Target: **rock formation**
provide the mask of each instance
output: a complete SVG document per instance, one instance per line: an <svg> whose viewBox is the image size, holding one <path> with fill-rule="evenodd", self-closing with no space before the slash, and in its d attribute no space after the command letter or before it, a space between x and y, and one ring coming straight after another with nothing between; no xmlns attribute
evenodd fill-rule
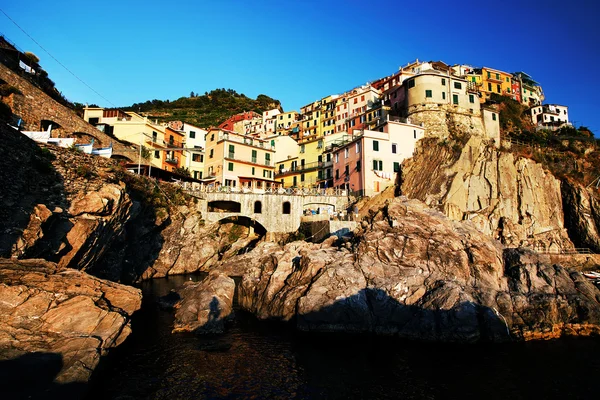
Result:
<svg viewBox="0 0 600 400"><path fill-rule="evenodd" d="M565 180L561 184L565 218L565 223L570 235L577 246L589 248L596 253L600 253L600 197L597 190L593 187L585 188Z"/></svg>
<svg viewBox="0 0 600 400"><path fill-rule="evenodd" d="M550 338L566 335L600 334L600 291L579 274L550 263L549 258L526 250L504 250L500 243L483 234L470 223L452 221L415 200L396 198L378 211L372 210L370 220L364 221L351 250L331 246L332 240L319 244L293 242L283 247L270 243L261 243L251 252L223 263L222 270L231 270L232 265L248 263L239 290L239 305L263 319L293 320L303 330L374 332L428 340L463 341Z"/></svg>
<svg viewBox="0 0 600 400"><path fill-rule="evenodd" d="M561 183L540 165L531 160L518 157L509 152L501 152L481 138L473 136L464 145L459 142L440 142L436 139L426 139L417 150L414 157L403 164L401 192L409 198L416 198L441 211L450 218L456 220L469 220L482 232L496 238L509 247L525 246L539 250L560 250L574 248L565 228L561 192Z"/></svg>
<svg viewBox="0 0 600 400"><path fill-rule="evenodd" d="M224 332L225 322L232 317L232 310L235 285L234 280L222 274L212 274L200 282L187 282L179 292L181 300L175 304L175 320L173 332L220 333Z"/></svg>
<svg viewBox="0 0 600 400"><path fill-rule="evenodd" d="M132 313L141 308L141 293L138 289L95 278L83 272L62 267L43 260L12 260L0 259L0 352L0 360L13 359L34 352L55 355L59 358L60 365L55 381L59 383L86 381L106 350L121 344L131 331L129 322Z"/></svg>

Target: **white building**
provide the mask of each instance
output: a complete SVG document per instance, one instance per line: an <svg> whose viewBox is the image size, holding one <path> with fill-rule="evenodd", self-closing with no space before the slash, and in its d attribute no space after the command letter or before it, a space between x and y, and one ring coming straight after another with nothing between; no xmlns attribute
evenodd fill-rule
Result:
<svg viewBox="0 0 600 400"><path fill-rule="evenodd" d="M532 107L530 110L532 121L536 126L552 129L556 129L566 124L569 125L568 112L568 108L569 107L555 104L545 104Z"/></svg>

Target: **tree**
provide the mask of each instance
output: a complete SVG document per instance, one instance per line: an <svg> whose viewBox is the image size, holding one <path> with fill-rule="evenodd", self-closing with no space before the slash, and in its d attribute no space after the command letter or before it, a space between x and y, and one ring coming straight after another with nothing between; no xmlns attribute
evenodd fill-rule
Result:
<svg viewBox="0 0 600 400"><path fill-rule="evenodd" d="M190 97L191 98L196 97L196 95L193 90L192 92L191 90L189 98Z"/></svg>

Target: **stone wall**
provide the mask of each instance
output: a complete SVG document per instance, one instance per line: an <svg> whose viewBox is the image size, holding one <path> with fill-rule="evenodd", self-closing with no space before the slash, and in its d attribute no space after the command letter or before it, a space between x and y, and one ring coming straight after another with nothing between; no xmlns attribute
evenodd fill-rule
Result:
<svg viewBox="0 0 600 400"><path fill-rule="evenodd" d="M471 112L470 110L451 105L425 104L411 106L408 110L408 116L413 124L422 124L426 129L426 136L434 136L442 138L446 138L450 136L483 136L486 132L480 111Z"/></svg>
<svg viewBox="0 0 600 400"><path fill-rule="evenodd" d="M0 78L10 85L18 89L20 93L12 94L2 100L11 107L13 113L22 119L24 130L37 131L41 129L41 121L50 120L60 125L59 129L53 129L53 137L76 137L76 143L89 143L90 139L94 138L97 147L108 146L112 141L113 147L113 154L131 159L136 153L135 149L129 147L100 131L82 119L72 110L60 104L22 77L14 72L4 65L0 63Z"/></svg>

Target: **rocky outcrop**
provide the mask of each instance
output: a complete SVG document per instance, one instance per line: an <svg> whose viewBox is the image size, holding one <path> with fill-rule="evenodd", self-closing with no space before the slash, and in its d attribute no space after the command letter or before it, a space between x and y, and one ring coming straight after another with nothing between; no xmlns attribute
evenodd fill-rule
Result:
<svg viewBox="0 0 600 400"><path fill-rule="evenodd" d="M187 282L182 289L178 292L181 299L175 305L175 319L173 332L218 333L223 333L225 326L225 322L233 316L232 309L235 286L234 280L222 274L212 274L200 282Z"/></svg>
<svg viewBox="0 0 600 400"><path fill-rule="evenodd" d="M593 187L585 188L565 180L561 184L563 202L565 213L565 225L577 247L590 248L593 252L600 253L600 197L597 190Z"/></svg>
<svg viewBox="0 0 600 400"><path fill-rule="evenodd" d="M12 359L35 352L59 356L61 367L55 379L59 383L86 381L104 353L123 342L130 332L130 316L141 307L141 294L138 289L98 279L83 272L64 268L43 260L0 260L0 354L0 360Z"/></svg>
<svg viewBox="0 0 600 400"><path fill-rule="evenodd" d="M441 211L450 218L456 220L469 220L482 232L499 240L508 247L530 247L535 249L556 251L574 248L564 226L563 206L560 182L540 165L528 159L517 157L513 153L499 151L484 139L472 136L464 146L459 142L439 142L435 139L424 140L412 159L403 163L401 193L411 198L416 198Z"/></svg>
<svg viewBox="0 0 600 400"><path fill-rule="evenodd" d="M271 243L261 243L250 253L222 264L225 271L235 264L249 263L239 289L239 305L263 319L294 320L298 327L305 330L373 332L427 340L460 341L527 339L548 338L564 335L600 334L600 291L578 274L549 263L549 258L524 250L505 251L499 242L482 233L471 224L451 221L417 201L398 197L364 221L351 248L338 248L331 245L333 239L320 244L296 242L281 247Z"/></svg>

